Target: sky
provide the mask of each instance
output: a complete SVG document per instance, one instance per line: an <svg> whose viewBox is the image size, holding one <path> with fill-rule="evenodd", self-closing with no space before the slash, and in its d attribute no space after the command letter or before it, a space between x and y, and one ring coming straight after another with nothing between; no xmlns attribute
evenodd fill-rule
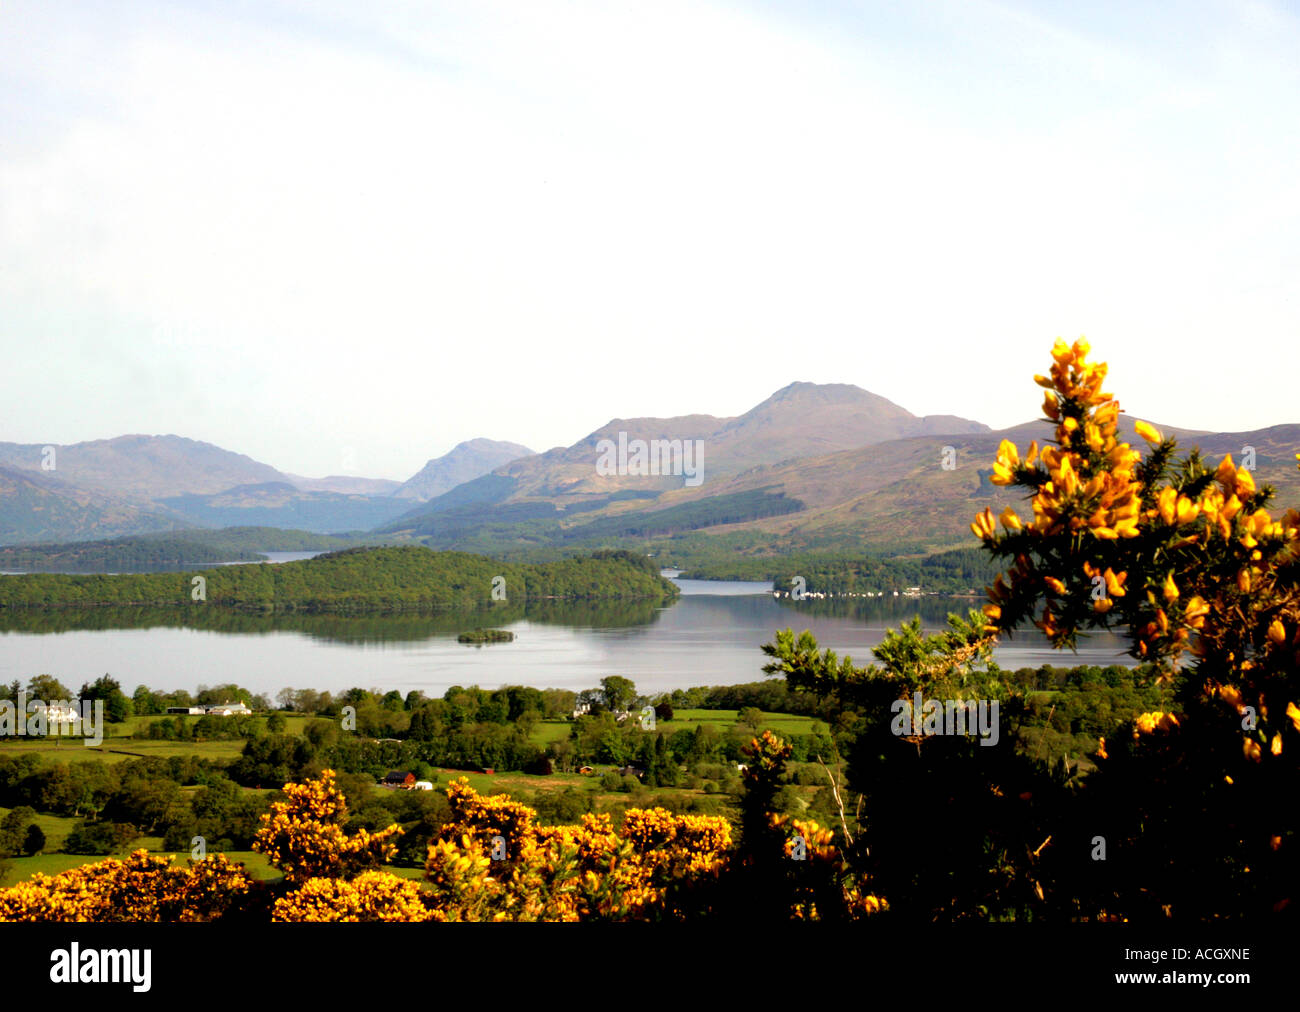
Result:
<svg viewBox="0 0 1300 1012"><path fill-rule="evenodd" d="M63 444L130 433L177 434L217 444L298 475L354 474L403 480L460 441L482 435L543 449L572 443L615 417L741 414L793 380L858 384L918 414L953 414L1005 427L1035 416L1053 339L1088 337L1125 409L1166 424L1233 432L1300 420L1295 394L1300 332L1300 5L1271 3L769 2L344 2L340 0L79 3L5 0L0 26L0 441Z"/></svg>

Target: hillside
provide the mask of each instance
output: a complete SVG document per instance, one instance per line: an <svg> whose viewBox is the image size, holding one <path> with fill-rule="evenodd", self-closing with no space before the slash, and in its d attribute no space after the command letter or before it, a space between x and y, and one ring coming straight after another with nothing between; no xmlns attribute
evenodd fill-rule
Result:
<svg viewBox="0 0 1300 1012"><path fill-rule="evenodd" d="M1051 439L1051 428L1041 420L1002 431L913 436L842 451L759 466L728 477L712 477L700 487L603 496L521 496L519 481L499 472L427 504L424 516L403 518L386 529L406 528L432 546L482 547L491 542L499 552L545 545L572 547L636 544L643 549L664 547L686 537L698 555L700 537L712 538L743 554L841 551L877 554L921 553L969 545L971 517L987 506L998 512L1008 505L1024 506L1020 494L991 485L988 480L999 442L1008 437L1024 448L1032 438ZM1244 446L1255 447L1257 479L1277 487L1281 501L1300 504L1300 480L1293 458L1300 446L1300 425L1280 425L1250 432L1210 434L1162 426L1185 446L1199 445L1216 461L1228 452L1240 460ZM1131 440L1134 418L1124 415L1121 428ZM952 470L943 468L945 447L952 447Z"/></svg>
<svg viewBox="0 0 1300 1012"><path fill-rule="evenodd" d="M135 534L152 531L169 531L192 526L179 518L166 515L160 510L150 510L117 498L74 487L48 473L0 466L0 544L9 544Z"/></svg>
<svg viewBox="0 0 1300 1012"><path fill-rule="evenodd" d="M242 526L271 526L325 533L368 530L389 520L406 509L406 503L388 496L372 496L322 491L316 492L303 491L286 482L269 482L232 488L214 495L190 494L159 499L157 503L173 514L195 524L211 527Z"/></svg>
<svg viewBox="0 0 1300 1012"><path fill-rule="evenodd" d="M165 567L193 566L225 562L262 560L266 551L305 551L339 549L354 544L351 540L301 531L290 531L264 527L245 527L219 530L197 530L139 535L93 541L36 544L0 547L0 571L67 572L141 571Z"/></svg>

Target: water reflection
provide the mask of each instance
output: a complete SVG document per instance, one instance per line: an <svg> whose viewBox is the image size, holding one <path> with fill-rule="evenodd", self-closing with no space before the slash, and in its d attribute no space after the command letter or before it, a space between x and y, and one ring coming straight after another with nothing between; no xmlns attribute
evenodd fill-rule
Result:
<svg viewBox="0 0 1300 1012"><path fill-rule="evenodd" d="M775 598L762 584L754 592L700 593L696 587L666 606L643 602L500 604L480 610L398 615L252 614L205 604L173 608L113 608L0 611L0 682L50 673L72 687L109 672L130 692L141 682L156 688L189 688L232 681L271 695L286 686L338 691L355 685L440 694L453 684L492 686L511 684L582 689L613 673L632 678L643 692L761 680L767 659L760 649L780 629L811 630L821 646L866 665L887 630L919 615L926 630L942 629L949 611L962 613L978 602L953 598L903 598L800 601ZM1131 664L1115 634L1095 634L1076 654L1054 651L1037 630L1031 629L997 646L997 662L1010 669L1045 664ZM478 627L509 628L516 641L477 647L456 643L458 633Z"/></svg>

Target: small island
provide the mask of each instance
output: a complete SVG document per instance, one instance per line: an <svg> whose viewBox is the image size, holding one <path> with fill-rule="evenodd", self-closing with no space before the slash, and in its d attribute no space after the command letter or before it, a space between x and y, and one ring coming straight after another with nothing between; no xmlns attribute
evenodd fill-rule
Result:
<svg viewBox="0 0 1300 1012"><path fill-rule="evenodd" d="M514 638L514 633L507 630L495 629L484 629L481 628L459 634L457 638L459 643L478 644L504 642L511 642Z"/></svg>

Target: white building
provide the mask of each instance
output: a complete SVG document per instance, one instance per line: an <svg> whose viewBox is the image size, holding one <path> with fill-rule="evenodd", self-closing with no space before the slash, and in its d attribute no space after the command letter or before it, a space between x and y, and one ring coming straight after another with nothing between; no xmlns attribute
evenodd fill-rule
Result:
<svg viewBox="0 0 1300 1012"><path fill-rule="evenodd" d="M69 723L81 719L81 715L74 706L64 703L54 703L48 704L36 702L31 705L30 710L32 714L43 714L47 724L62 723Z"/></svg>
<svg viewBox="0 0 1300 1012"><path fill-rule="evenodd" d="M247 706L241 702L226 702L219 704L206 706L206 713L209 715L226 716L241 715L251 715L252 711Z"/></svg>

